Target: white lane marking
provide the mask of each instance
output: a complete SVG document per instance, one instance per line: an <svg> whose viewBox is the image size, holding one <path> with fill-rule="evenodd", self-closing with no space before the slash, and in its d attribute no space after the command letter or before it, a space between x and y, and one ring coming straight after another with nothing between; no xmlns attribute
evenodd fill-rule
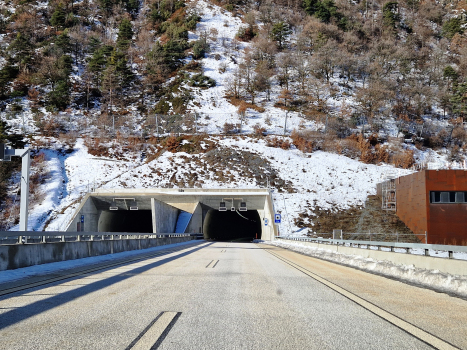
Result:
<svg viewBox="0 0 467 350"><path fill-rule="evenodd" d="M373 304L342 288L289 260L267 250L270 254L287 263L298 270L323 284L368 310L378 316L393 324L403 330L430 345L438 349L444 350L459 349L443 340L421 329Z"/></svg>
<svg viewBox="0 0 467 350"><path fill-rule="evenodd" d="M177 314L177 312L164 312L152 326L147 331L138 341L131 349L134 350L146 350L151 349L175 317Z"/></svg>

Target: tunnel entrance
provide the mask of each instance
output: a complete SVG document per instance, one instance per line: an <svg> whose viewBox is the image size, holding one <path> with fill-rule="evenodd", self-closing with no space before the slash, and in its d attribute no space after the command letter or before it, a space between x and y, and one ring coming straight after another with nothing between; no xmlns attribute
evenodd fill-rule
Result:
<svg viewBox="0 0 467 350"><path fill-rule="evenodd" d="M151 210L137 210L133 211L127 210L119 210L115 211L102 211L98 223L98 232L117 232L140 233L153 233L152 222L152 215Z"/></svg>
<svg viewBox="0 0 467 350"><path fill-rule="evenodd" d="M254 210L244 211L246 212L228 211L223 212L216 210L209 210L205 217L203 228L204 238L223 241L251 241L256 238L261 239L261 232L262 228L261 221L258 211Z"/></svg>

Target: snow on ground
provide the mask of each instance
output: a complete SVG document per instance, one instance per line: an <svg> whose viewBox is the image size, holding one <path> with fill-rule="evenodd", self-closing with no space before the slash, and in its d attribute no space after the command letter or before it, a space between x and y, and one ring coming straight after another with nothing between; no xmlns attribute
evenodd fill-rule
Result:
<svg viewBox="0 0 467 350"><path fill-rule="evenodd" d="M42 230L44 221L44 216L52 210L52 221L46 230L64 230L83 196L94 188L112 189L125 188L154 188L177 187L176 183L195 175L202 183L201 188L248 188L259 187L255 179L243 176L237 172L235 167L237 160L233 159L222 169L216 169L206 162L206 154L194 154L165 152L159 158L147 163L142 163L100 158L89 155L82 139L78 139L73 153L63 156L54 151L47 151L47 160L50 178L42 188L43 192L47 194L42 204L33 208L30 215L30 229ZM319 151L308 154L295 149L285 150L278 148L267 147L265 139L220 138L212 137L218 144L218 148L226 148L254 153L270 162L270 169L274 169L280 178L290 183L293 189L291 194L287 189L276 188L273 192L275 210L283 215L283 222L280 228L282 234L292 234L300 229L294 225L294 219L300 213L315 209L341 210L356 205L363 205L368 195L376 194L376 185L384 174L395 170L392 166L386 165L379 166L365 164L343 156ZM230 171L233 180L221 180L214 175L217 170ZM396 170L397 175L409 174L409 170Z"/></svg>
<svg viewBox="0 0 467 350"><path fill-rule="evenodd" d="M195 241L189 241L187 242L179 243L149 248L141 250L136 250L100 256L64 261L57 262L38 265L22 268L11 270L0 271L0 283L12 282L13 281L29 277L48 274L93 264L101 263L118 260L123 258L127 258L139 255L186 245L191 245Z"/></svg>
<svg viewBox="0 0 467 350"><path fill-rule="evenodd" d="M305 206L312 209L319 208L335 211L348 208L355 205L363 205L368 195L376 195L376 183L381 182L384 175L395 171L400 177L412 172L408 170L397 169L388 165L377 166L362 163L344 156L320 151L309 154L305 154L298 150L285 150L278 148L266 147L264 140L259 140L256 144L249 139L226 139L219 142L226 147L236 147L254 152L271 161L271 166L279 172L280 177L291 182L295 189L295 193L273 193L274 203L276 212L281 213L283 217L281 228L281 234L292 234L300 229L293 224L293 218L297 217L299 213L306 211ZM308 233L304 231L300 235Z"/></svg>
<svg viewBox="0 0 467 350"><path fill-rule="evenodd" d="M271 242L262 242L299 252L303 254L357 268L363 270L397 279L450 293L454 293L463 296L467 296L467 275L458 276L440 272L437 270L428 270L414 267L413 265L401 265L386 261L380 261L355 255L348 255L320 248L308 247L299 244L299 243L273 241Z"/></svg>
<svg viewBox="0 0 467 350"><path fill-rule="evenodd" d="M238 108L234 106L225 99L226 91L235 71L243 60L245 48L250 47L250 43L239 42L235 44L235 36L241 26L247 27L238 17L233 17L231 13L218 6L203 0L199 0L196 5L196 10L201 14L202 20L197 24L196 32L189 35L190 40L196 40L204 33L208 34L210 47L210 51L202 61L205 75L216 81L216 86L208 89L199 89L194 93L195 99L189 104L189 109L205 117L200 123L204 126L204 131L208 133L220 133L225 123L241 124L237 112ZM271 96L271 101L266 101L266 93L259 94L255 101L260 106L265 108L265 112L260 113L252 109L247 110L246 125L242 126L242 131L248 133L253 132L253 126L258 123L264 127L267 119L270 125L267 126L268 132L274 134L280 134L284 132L285 119L286 111L272 106L280 93L280 88L274 84ZM298 113L290 112L288 116L287 129L289 133L294 129L298 129L300 123L311 129L316 129L316 124L298 117ZM209 35L213 29L217 30L217 35ZM225 68L225 72L221 72L221 68Z"/></svg>
<svg viewBox="0 0 467 350"><path fill-rule="evenodd" d="M64 230L83 196L94 188L98 188L115 178L133 169L139 165L135 162L101 158L90 155L82 139L77 139L73 153L64 155L58 151L44 149L40 151L45 154L45 165L47 172L45 183L39 186L43 196L39 203L30 209L28 226L28 230L43 231L48 218L53 219L46 229L54 231ZM10 229L14 231L19 230L19 224Z"/></svg>

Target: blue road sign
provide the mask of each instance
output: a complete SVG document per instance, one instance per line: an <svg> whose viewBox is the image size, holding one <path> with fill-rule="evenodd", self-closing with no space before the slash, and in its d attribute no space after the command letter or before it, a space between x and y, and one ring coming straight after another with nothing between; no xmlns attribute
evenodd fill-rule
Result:
<svg viewBox="0 0 467 350"><path fill-rule="evenodd" d="M275 223L281 223L281 214L275 214Z"/></svg>
<svg viewBox="0 0 467 350"><path fill-rule="evenodd" d="M81 215L81 223L84 223L84 215Z"/></svg>
<svg viewBox="0 0 467 350"><path fill-rule="evenodd" d="M264 225L267 226L268 224L268 220L266 217L264 220Z"/></svg>

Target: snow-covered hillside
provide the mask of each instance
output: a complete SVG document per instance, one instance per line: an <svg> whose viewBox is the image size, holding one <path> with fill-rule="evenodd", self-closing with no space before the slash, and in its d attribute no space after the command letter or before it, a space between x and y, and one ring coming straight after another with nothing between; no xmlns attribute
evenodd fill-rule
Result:
<svg viewBox="0 0 467 350"><path fill-rule="evenodd" d="M34 93L40 90L28 89L28 94L9 100L0 116L16 131L31 134L31 144L44 158L44 177L37 190L41 195L32 205L29 228L36 230L64 230L83 195L95 188L223 187L236 188L267 187L272 190L276 211L283 215L282 233L292 234L300 230L295 220L302 214L302 222L313 227L313 218L317 210L337 211L363 205L368 195L375 194L376 184L388 173L403 175L415 170L400 169L389 164L389 157L408 156L419 165L444 167L448 159L457 161L448 166L456 168L465 166L464 148L458 147L455 155L443 146L441 134L446 127L450 138L458 137L463 124L421 115L417 120L393 111L394 95L383 97L387 101L368 111L358 91L372 92L365 73L345 77L342 58L331 70L329 79L318 78L310 65L326 58L316 51L297 56L296 50L304 36L313 37L322 31L331 36L314 17L308 24L297 24L289 31L291 51L274 52L277 65L285 67L272 71L269 88L255 91L254 104L250 93L235 101L229 94L236 79L244 79L242 68L251 57L257 43L237 40L239 29L249 26L245 21L249 9L232 11L207 0L194 0L186 3L186 13L200 15L200 21L188 33L188 42L193 43L205 38L209 48L203 58L194 60L191 46L187 49L179 71L172 71L167 81L155 83L154 94L136 87L147 79L149 50L166 39L167 34L156 37L159 24L143 29L142 22L148 18L153 4L145 2L137 18L132 20L134 39L130 65L136 81L127 90L128 103L118 104L104 87L94 86L94 95L88 96L91 81L85 66L94 55L88 48L69 54L73 57L71 103L62 111L47 109ZM167 99L167 120L176 115L174 100L189 95L176 135L191 130L183 124L185 116L196 114L196 134L204 134L196 152L173 152L162 142L170 135L154 128L154 113L163 99ZM308 149L300 149L292 144L293 131L312 134L325 143ZM190 78L200 74L215 80L215 86L202 88L190 86ZM142 147L126 150L110 141L137 137ZM427 130L439 140L438 152L423 146L423 132ZM289 85L279 76L290 68L290 94L300 107L290 106L284 92ZM110 17L115 23L106 35L106 43L114 45L118 40L117 17ZM256 10L255 31L270 31L271 23L262 22L262 16ZM18 177L13 177L9 186L10 198L18 191ZM305 99L300 82L301 73L307 74L306 89L310 90ZM92 143L109 151L98 155L87 147ZM357 160L365 151L373 157L367 164ZM273 138L290 143L290 147L274 147ZM342 48L336 40L329 55L338 55ZM434 98L431 105L438 116L444 112ZM153 153L148 157L150 137L161 143L152 148ZM63 137L71 134L67 152L63 151ZM388 80L399 81L398 71L394 68ZM201 72L188 70L191 62L202 67ZM236 136L225 130L226 124L235 125ZM248 106L243 116L238 110L242 100ZM50 92L50 84L38 95L43 97ZM78 32L72 32L74 43L79 44ZM103 25L95 15L94 26ZM383 156L381 162L375 155L379 150ZM293 65L286 60L293 55ZM54 134L47 139L42 134ZM364 61L363 66L375 63ZM16 219L9 215L9 223ZM85 96L90 105L84 103Z"/></svg>

